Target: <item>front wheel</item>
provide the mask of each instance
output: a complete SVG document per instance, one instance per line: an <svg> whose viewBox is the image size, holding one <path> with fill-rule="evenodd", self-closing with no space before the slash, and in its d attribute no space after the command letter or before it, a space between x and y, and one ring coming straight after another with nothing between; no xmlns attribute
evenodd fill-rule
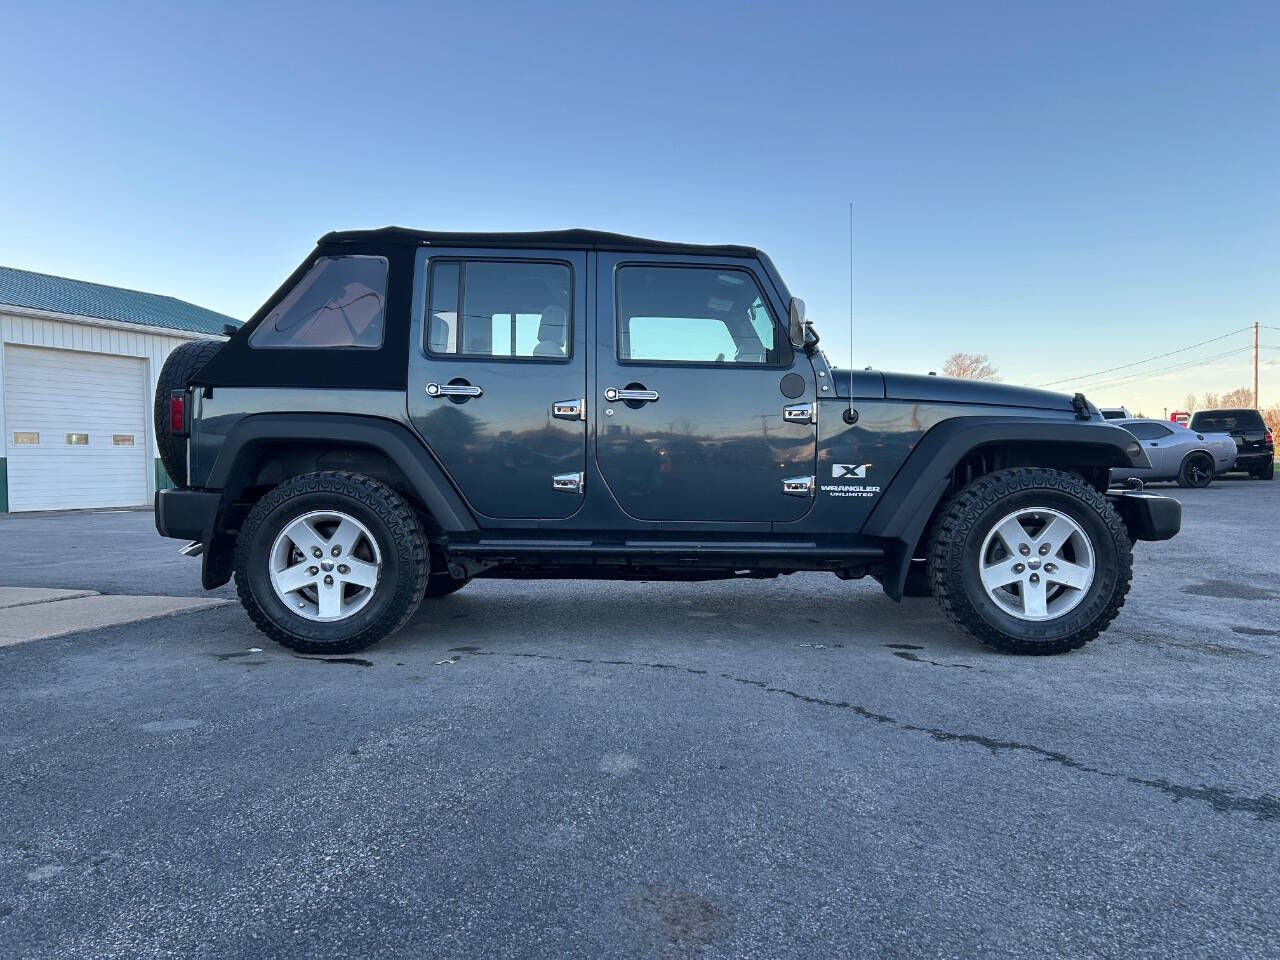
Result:
<svg viewBox="0 0 1280 960"><path fill-rule="evenodd" d="M1013 468L978 478L954 495L938 517L928 547L928 571L933 594L949 618L983 642L1007 653L1054 654L1076 649L1099 635L1116 616L1129 589L1132 572L1131 545L1123 522L1103 495L1077 475L1046 468Z"/></svg>
<svg viewBox="0 0 1280 960"><path fill-rule="evenodd" d="M1189 488L1205 488L1212 482L1215 472L1213 461L1208 455L1196 453L1189 456L1183 461L1177 479L1178 486Z"/></svg>
<svg viewBox="0 0 1280 960"><path fill-rule="evenodd" d="M241 603L262 632L290 649L313 654L349 653L368 647L398 629L413 613L422 598L429 571L426 537L419 518L402 498L382 482L354 473L328 471L308 474L284 482L264 496L251 510L237 537L236 584Z"/></svg>

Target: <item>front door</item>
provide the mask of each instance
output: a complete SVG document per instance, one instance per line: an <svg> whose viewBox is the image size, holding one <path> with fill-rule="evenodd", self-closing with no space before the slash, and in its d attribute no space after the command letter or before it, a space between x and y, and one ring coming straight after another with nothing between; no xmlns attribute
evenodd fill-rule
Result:
<svg viewBox="0 0 1280 960"><path fill-rule="evenodd" d="M1125 428L1140 441L1152 466L1149 471L1133 471L1147 476L1160 477L1171 475L1177 468L1178 451L1169 445L1173 438L1173 431L1157 423L1151 422L1137 422Z"/></svg>
<svg viewBox="0 0 1280 960"><path fill-rule="evenodd" d="M632 518L661 521L794 521L810 510L816 461L816 403L813 366L805 355L790 348L781 319L782 305L767 295L768 283L748 261L721 264L704 258L675 262L670 257L597 254L596 338L597 374L591 408L596 428L598 465L611 494Z"/></svg>
<svg viewBox="0 0 1280 960"><path fill-rule="evenodd" d="M473 509L482 516L503 519L567 519L582 504L586 448L586 254L578 253L425 248L419 254L415 273L413 347L410 351L409 410L411 420Z"/></svg>

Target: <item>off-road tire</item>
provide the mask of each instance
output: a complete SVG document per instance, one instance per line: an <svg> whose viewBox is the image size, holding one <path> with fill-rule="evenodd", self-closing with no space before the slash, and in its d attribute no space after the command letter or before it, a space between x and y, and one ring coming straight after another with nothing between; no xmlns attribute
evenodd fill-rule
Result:
<svg viewBox="0 0 1280 960"><path fill-rule="evenodd" d="M174 349L165 360L158 378L153 408L154 435L162 463L171 481L178 486L186 486L187 480L186 440L174 436L170 428L169 399L172 391L184 389L190 381L223 346L223 341L213 340L188 341Z"/></svg>
<svg viewBox="0 0 1280 960"><path fill-rule="evenodd" d="M380 481L350 472L326 471L295 477L277 486L254 505L237 536L235 578L240 602L262 632L285 647L307 654L343 654L364 649L396 631L412 616L423 596L429 574L428 541L418 516L396 492ZM271 585L267 564L272 542L286 525L304 513L327 509L343 511L361 521L376 539L383 563L375 594L366 606L346 620L327 622L310 621L294 613L279 599Z"/></svg>
<svg viewBox="0 0 1280 960"><path fill-rule="evenodd" d="M1193 453L1186 456L1180 466L1176 481L1179 486L1185 488L1205 488L1211 484L1215 474L1213 460L1205 453ZM1207 464L1207 472L1201 474L1199 479L1192 475L1193 466L1197 464Z"/></svg>
<svg viewBox="0 0 1280 960"><path fill-rule="evenodd" d="M470 583L471 578L456 579L448 571L440 573L434 573L428 577L425 594L425 599L435 599L450 595L457 592Z"/></svg>
<svg viewBox="0 0 1280 960"><path fill-rule="evenodd" d="M1129 590L1132 574L1131 544L1124 523L1105 497L1078 475L1048 468L1021 467L1002 470L976 479L951 497L936 519L927 549L929 579L934 596L948 618L984 643L1006 653L1046 655L1074 650L1097 637L1116 617ZM1000 520L1015 509L1040 506L1066 513L1084 529L1095 554L1095 575L1081 603L1060 617L1045 621L1023 621L1001 610L987 595L979 576L979 556L985 536Z"/></svg>

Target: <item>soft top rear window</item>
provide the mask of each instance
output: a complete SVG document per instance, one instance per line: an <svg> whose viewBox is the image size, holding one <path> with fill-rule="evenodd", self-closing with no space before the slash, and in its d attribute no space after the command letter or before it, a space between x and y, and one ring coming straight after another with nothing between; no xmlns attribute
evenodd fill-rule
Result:
<svg viewBox="0 0 1280 960"><path fill-rule="evenodd" d="M373 256L339 256L320 258L250 335L249 346L257 349L353 348L376 349L382 345L383 336L388 264L386 258Z"/></svg>
<svg viewBox="0 0 1280 960"><path fill-rule="evenodd" d="M1265 426L1260 414L1257 410L1247 409L1243 410L1226 410L1198 412L1191 418L1190 429L1202 432L1228 432L1246 430L1264 430Z"/></svg>

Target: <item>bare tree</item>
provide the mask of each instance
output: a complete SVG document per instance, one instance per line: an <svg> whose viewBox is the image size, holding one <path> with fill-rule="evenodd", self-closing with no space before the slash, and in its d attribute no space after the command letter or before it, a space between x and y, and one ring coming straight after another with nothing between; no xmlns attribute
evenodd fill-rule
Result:
<svg viewBox="0 0 1280 960"><path fill-rule="evenodd" d="M1266 425L1274 436L1280 436L1280 404L1274 404L1265 408L1260 411Z"/></svg>
<svg viewBox="0 0 1280 960"><path fill-rule="evenodd" d="M1183 409L1188 412L1194 412L1197 408L1197 404L1196 395L1193 393L1188 393L1184 399L1183 404Z"/></svg>
<svg viewBox="0 0 1280 960"><path fill-rule="evenodd" d="M1221 395L1219 403L1222 407L1231 408L1253 408L1253 392L1251 388L1241 387L1229 391Z"/></svg>
<svg viewBox="0 0 1280 960"><path fill-rule="evenodd" d="M962 352L956 352L947 358L943 367L943 374L952 377L985 381L999 381L998 370L991 364L989 356L985 354L974 354Z"/></svg>

